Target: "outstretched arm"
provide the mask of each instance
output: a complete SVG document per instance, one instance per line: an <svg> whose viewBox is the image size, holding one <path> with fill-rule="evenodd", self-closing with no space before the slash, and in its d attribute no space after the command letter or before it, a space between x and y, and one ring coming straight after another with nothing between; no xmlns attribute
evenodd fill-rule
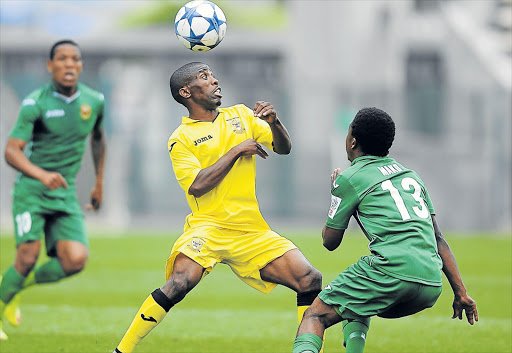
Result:
<svg viewBox="0 0 512 353"><path fill-rule="evenodd" d="M264 159L268 157L262 146L253 139L248 139L232 148L216 162L212 165L201 170L197 175L195 179L189 188L188 193L196 197L200 197L210 191L220 183L224 179L235 163L240 157L246 157L254 155L258 155Z"/></svg>
<svg viewBox="0 0 512 353"><path fill-rule="evenodd" d="M258 101L255 105L253 110L254 112L254 116L266 121L269 125L272 132L273 144L274 151L278 154L289 154L291 150L291 140L288 132L286 128L277 117L276 111L272 105L268 102Z"/></svg>
<svg viewBox="0 0 512 353"><path fill-rule="evenodd" d="M478 321L478 315L476 303L467 293L466 288L462 280L454 255L440 230L436 220L435 215L431 215L432 219L437 243L438 251L443 263L443 267L442 269L447 278L454 293L453 310L453 318L457 317L462 320L463 311L465 311L468 322L473 325L475 321Z"/></svg>
<svg viewBox="0 0 512 353"><path fill-rule="evenodd" d="M9 138L5 150L5 160L10 166L22 173L30 177L38 180L47 187L52 190L61 187L68 188L67 180L58 172L49 172L35 165L27 158L23 152L26 145L24 140L13 138Z"/></svg>
<svg viewBox="0 0 512 353"><path fill-rule="evenodd" d="M98 210L101 205L103 198L103 174L105 158L106 146L105 135L103 129L96 129L92 131L91 140L91 146L92 154L96 177L95 185L92 190L90 196L91 203L85 207L90 210Z"/></svg>

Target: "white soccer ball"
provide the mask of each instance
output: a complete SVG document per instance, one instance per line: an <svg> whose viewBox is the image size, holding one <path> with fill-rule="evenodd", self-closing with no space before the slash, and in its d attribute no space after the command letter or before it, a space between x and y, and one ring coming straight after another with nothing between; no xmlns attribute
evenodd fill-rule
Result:
<svg viewBox="0 0 512 353"><path fill-rule="evenodd" d="M189 2L180 8L175 18L175 32L177 37L183 45L187 48L197 52L202 52L210 50L214 48L221 42L225 35L227 27L226 18L222 10L217 5L210 1L204 0L196 0Z"/></svg>

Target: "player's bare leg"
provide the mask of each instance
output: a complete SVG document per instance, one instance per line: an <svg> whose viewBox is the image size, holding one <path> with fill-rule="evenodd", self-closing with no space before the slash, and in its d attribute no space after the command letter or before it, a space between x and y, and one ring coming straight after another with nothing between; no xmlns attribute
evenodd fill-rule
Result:
<svg viewBox="0 0 512 353"><path fill-rule="evenodd" d="M299 327L293 348L293 353L319 353L322 343L322 338L327 328L342 321L342 318L333 307L326 304L319 298L317 298L306 312L302 321ZM362 318L346 320L343 323L344 338L343 343L346 347L346 353L363 353L366 336L369 326L370 318Z"/></svg>
<svg viewBox="0 0 512 353"><path fill-rule="evenodd" d="M17 249L15 261L13 265L7 269L0 281L0 323L4 317L12 326L19 326L21 319L21 312L19 308L19 297L18 293L24 288L24 282L28 273L33 269L38 258L41 246L41 241L31 241L20 244ZM0 340L6 340L7 336L0 325Z"/></svg>
<svg viewBox="0 0 512 353"><path fill-rule="evenodd" d="M283 285L297 292L298 321L301 322L305 311L313 302L321 290L322 282L322 275L317 269L313 267L299 249L295 249L287 252L282 256L272 261L260 271L261 277L266 281Z"/></svg>
<svg viewBox="0 0 512 353"><path fill-rule="evenodd" d="M172 307L183 299L200 281L204 272L204 268L197 263L181 253L176 257L173 267L173 272L163 287L157 289L150 294L137 313L126 333L118 346L114 351L118 353L131 353L144 337L163 320L167 313Z"/></svg>

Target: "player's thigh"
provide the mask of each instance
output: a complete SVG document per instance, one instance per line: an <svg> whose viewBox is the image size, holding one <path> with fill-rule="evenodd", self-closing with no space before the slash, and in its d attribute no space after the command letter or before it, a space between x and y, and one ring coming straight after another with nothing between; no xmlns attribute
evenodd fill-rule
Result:
<svg viewBox="0 0 512 353"><path fill-rule="evenodd" d="M301 291L304 287L308 287L306 290L311 289L310 287L316 287L321 288L321 275L319 271L314 268L298 248L286 252L285 254L273 260L260 270L262 279L274 283L283 285L297 291Z"/></svg>
<svg viewBox="0 0 512 353"><path fill-rule="evenodd" d="M87 250L89 246L85 221L84 217L81 211L76 209L76 206L74 210L70 208L70 213L59 211L54 212L46 216L45 233L45 239L47 252L48 256L57 256L57 243L60 241L64 241L77 242L82 244L81 250L84 246Z"/></svg>
<svg viewBox="0 0 512 353"><path fill-rule="evenodd" d="M173 246L169 257L166 262L165 275L166 279L169 279L174 271L174 264L179 254L183 254L188 258L200 265L204 270L202 276L204 276L212 270L216 264L220 262L223 256L227 244L219 243L223 240L220 236L218 227L206 226L189 229L184 232L176 241Z"/></svg>
<svg viewBox="0 0 512 353"><path fill-rule="evenodd" d="M291 241L270 230L264 230L256 232L244 232L238 231L225 234L230 234L229 255L224 258L222 262L230 266L233 272L248 285L265 293L269 293L280 282L274 279L279 277L278 275L272 276L268 270L269 275L265 279L262 274L266 272L263 269L276 260L286 256L297 248Z"/></svg>

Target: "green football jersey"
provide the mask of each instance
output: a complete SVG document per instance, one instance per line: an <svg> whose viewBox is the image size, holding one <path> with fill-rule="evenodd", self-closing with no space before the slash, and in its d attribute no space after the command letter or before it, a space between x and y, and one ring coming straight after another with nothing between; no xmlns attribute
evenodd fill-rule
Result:
<svg viewBox="0 0 512 353"><path fill-rule="evenodd" d="M363 156L354 160L349 168L342 172L334 181L331 193L331 205L325 226L335 229L346 229L351 215L355 217L362 230L370 242L369 247L371 255L362 257L361 260L389 275L404 280L432 285L440 286L442 282L441 270L442 262L438 254L431 214L435 214L429 194L418 174L406 168L389 157Z"/></svg>
<svg viewBox="0 0 512 353"><path fill-rule="evenodd" d="M23 100L17 121L10 133L10 137L27 141L26 156L32 163L48 171L58 172L63 175L70 187L74 188L75 177L81 165L83 156L86 146L87 138L95 126L99 128L103 125L104 102L104 95L83 84L78 84L76 93L69 98L57 92L53 83L49 83L31 93ZM17 186L24 185L44 189L44 185L38 181L21 174L17 181Z"/></svg>

